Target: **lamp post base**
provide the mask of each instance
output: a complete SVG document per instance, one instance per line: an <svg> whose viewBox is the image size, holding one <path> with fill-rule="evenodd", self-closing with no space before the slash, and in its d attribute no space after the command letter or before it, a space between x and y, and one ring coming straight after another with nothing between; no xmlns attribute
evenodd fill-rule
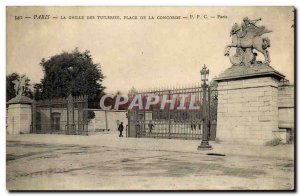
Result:
<svg viewBox="0 0 300 196"><path fill-rule="evenodd" d="M212 150L212 146L210 145L209 144L208 140L204 140L200 142L202 143L198 146L198 150Z"/></svg>

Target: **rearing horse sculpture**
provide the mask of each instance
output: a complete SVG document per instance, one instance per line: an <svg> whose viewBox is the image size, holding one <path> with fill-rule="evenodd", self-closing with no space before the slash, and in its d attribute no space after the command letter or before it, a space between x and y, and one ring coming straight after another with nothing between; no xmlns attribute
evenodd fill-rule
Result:
<svg viewBox="0 0 300 196"><path fill-rule="evenodd" d="M265 59L264 63L269 63L271 62L267 48L270 47L270 39L267 37L262 38L261 35L272 32L273 31L268 30L263 27L258 27L252 24L247 28L246 35L243 37L240 36L242 32L241 28L236 22L232 27L231 31L230 36L232 36L232 43L226 46L225 51L225 56L229 56L229 51L231 47L233 47L240 48L244 50L248 48L255 49L263 54Z"/></svg>

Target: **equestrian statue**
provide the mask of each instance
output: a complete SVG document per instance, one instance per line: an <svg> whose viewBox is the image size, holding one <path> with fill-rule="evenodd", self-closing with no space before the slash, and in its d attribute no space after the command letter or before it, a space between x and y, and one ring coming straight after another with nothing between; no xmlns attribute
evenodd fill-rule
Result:
<svg viewBox="0 0 300 196"><path fill-rule="evenodd" d="M225 56L228 56L230 60L233 65L248 65L262 63L256 60L257 53L253 52L253 48L263 54L265 59L263 63L269 65L270 61L271 62L268 50L267 50L270 46L270 39L267 37L262 37L264 34L272 32L263 26L257 26L256 23L262 19L260 18L256 20L251 20L247 17L245 17L242 22L241 27L239 24L235 23L232 28L230 34L232 38L232 43L226 46L225 51ZM229 55L230 49L232 47L236 48L236 52L233 56L229 56Z"/></svg>
<svg viewBox="0 0 300 196"><path fill-rule="evenodd" d="M21 76L17 79L11 82L14 84L14 88L17 96L19 96L23 95L24 91L25 92L26 81L26 77L27 76L23 75Z"/></svg>

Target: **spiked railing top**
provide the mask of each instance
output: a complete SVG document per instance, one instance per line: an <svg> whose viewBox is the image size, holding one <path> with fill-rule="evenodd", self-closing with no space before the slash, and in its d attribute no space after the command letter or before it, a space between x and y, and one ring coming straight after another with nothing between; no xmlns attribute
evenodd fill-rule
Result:
<svg viewBox="0 0 300 196"><path fill-rule="evenodd" d="M193 84L187 84L183 86L178 86L178 85L174 87L168 86L164 87L160 87L145 89L139 89L134 93L130 93L130 95L139 94L150 94L159 93L170 92L174 93L175 92L186 91L199 88L200 89L201 89L201 85L200 83L197 83Z"/></svg>
<svg viewBox="0 0 300 196"><path fill-rule="evenodd" d="M57 98L42 100L36 102L37 107L39 105L48 105L53 104L57 105L61 104L65 104L69 102L73 102L75 103L82 102L86 102L88 101L88 97L87 95L75 96L70 95L66 98Z"/></svg>

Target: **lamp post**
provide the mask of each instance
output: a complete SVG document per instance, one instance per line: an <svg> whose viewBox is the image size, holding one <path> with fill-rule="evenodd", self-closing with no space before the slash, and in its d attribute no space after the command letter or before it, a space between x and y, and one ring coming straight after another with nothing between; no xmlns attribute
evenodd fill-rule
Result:
<svg viewBox="0 0 300 196"><path fill-rule="evenodd" d="M209 145L208 131L208 125L207 106L207 96L206 96L208 84L207 86L206 82L208 81L209 69L208 70L204 63L204 65L201 71L200 70L202 85L203 90L202 107L202 119L203 125L202 140L200 145L198 146L198 150L208 150L212 149L211 145Z"/></svg>

